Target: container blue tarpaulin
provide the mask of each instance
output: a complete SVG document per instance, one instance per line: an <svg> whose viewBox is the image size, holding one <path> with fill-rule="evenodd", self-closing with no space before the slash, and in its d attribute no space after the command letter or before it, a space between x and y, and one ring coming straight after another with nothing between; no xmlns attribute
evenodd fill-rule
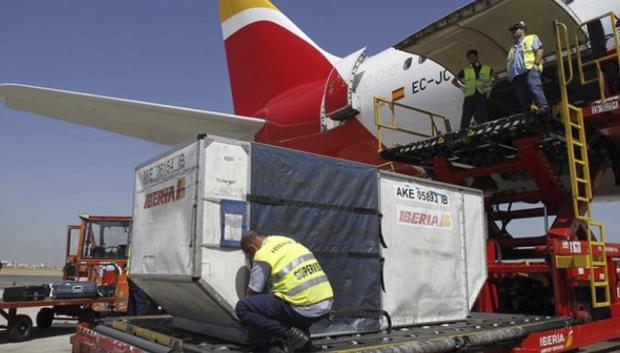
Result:
<svg viewBox="0 0 620 353"><path fill-rule="evenodd" d="M251 195L249 195L251 228L263 234L285 235L293 238L305 245L314 253L327 275L334 290L335 299L333 308L336 313L342 312L338 319L315 325L312 329L334 331L378 329L380 319L371 315L360 315L361 312L378 312L381 308L381 256L380 223L378 207L378 182L376 169L372 166L259 144L252 144L251 163Z"/></svg>

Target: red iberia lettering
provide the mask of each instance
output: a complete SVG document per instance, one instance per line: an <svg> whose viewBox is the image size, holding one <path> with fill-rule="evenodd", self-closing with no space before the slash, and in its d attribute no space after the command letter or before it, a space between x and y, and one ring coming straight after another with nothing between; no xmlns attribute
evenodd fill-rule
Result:
<svg viewBox="0 0 620 353"><path fill-rule="evenodd" d="M152 192L146 195L144 205L144 209L147 209L155 207L175 201L181 199L185 197L185 178L180 178L177 180L176 189L174 185L163 189Z"/></svg>
<svg viewBox="0 0 620 353"><path fill-rule="evenodd" d="M435 228L452 228L451 216L450 213L441 212L433 210L428 210L420 208L398 207L398 223L413 226L421 226Z"/></svg>

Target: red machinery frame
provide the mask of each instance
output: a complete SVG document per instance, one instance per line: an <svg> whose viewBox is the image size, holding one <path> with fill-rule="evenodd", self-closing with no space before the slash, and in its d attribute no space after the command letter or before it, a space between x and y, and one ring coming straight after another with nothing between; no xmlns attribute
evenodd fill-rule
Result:
<svg viewBox="0 0 620 353"><path fill-rule="evenodd" d="M462 169L453 167L447 157L436 157L426 162L433 165L437 177L442 181L450 183L464 185L467 178L485 177L493 174L521 170L527 170L538 187L538 191L518 192L510 196L512 202L544 202L548 210L540 207L503 212L489 216L489 221L542 217L546 213L557 216L545 235L532 237L491 240L487 243L487 256L489 277L478 298L477 305L479 311L488 312L498 312L499 300L497 280L501 278L512 278L522 275L542 274L550 277L553 290L555 314L581 320L582 324L561 329L532 334L517 348L512 349L512 353L537 352L563 352L587 345L620 337L620 304L618 296L618 276L615 258L620 259L620 244L606 243L611 305L605 315L606 319L594 321L585 303L578 302L575 293L576 288L588 281L590 274L589 268L557 268L554 260L556 256L569 255L587 255L587 240L579 236L577 223L574 217L570 192L565 191L539 146L541 136L532 136L514 141L514 145L518 150L516 159L495 165L468 169ZM535 261L502 261L498 255L497 248L511 249L524 248L541 260ZM607 126L616 126L620 120L620 109L601 116L588 115L588 119L604 119L610 122ZM605 172L607 165L592 163L593 181ZM486 199L487 207L491 202L499 200ZM604 275L595 269L595 276ZM601 249L595 249L594 254L600 254Z"/></svg>

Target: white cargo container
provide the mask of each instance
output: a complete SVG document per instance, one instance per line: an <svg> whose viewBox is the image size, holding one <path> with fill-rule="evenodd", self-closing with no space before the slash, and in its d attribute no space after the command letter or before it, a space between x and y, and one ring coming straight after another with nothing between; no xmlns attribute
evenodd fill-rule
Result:
<svg viewBox="0 0 620 353"><path fill-rule="evenodd" d="M175 317L175 325L194 330L207 330L215 336L238 341L247 341L246 332L239 325L234 315L234 305L243 292L247 281L244 256L238 247L225 247L238 242L245 227L245 198L248 191L249 143L206 137L183 144L143 164L136 169L133 217L136 222L132 225L132 249L130 261L130 277L147 293Z"/></svg>
<svg viewBox="0 0 620 353"><path fill-rule="evenodd" d="M244 293L248 278L244 257L238 246L241 235L247 230L251 215L247 194L251 194L251 171L252 144L209 136L185 143L139 166L136 170L130 277L174 317L174 325L229 340L244 342L251 339L234 314L234 306ZM376 179L371 176L382 216L380 232L386 247L376 250L384 259L383 276L385 288L379 299L379 310L387 310L396 326L462 319L467 316L486 277L485 245L486 231L483 208L483 197L480 191L437 183L427 180L376 171ZM341 283L334 283L337 304L339 296L369 296L369 293L342 293ZM323 157L311 157L326 163L358 165ZM327 330L346 331L347 326L327 326ZM350 281L367 281L363 273ZM378 279L375 286L373 293L382 293ZM328 261L318 256L324 267L329 267ZM307 181L316 183L316 178L310 173ZM356 269L341 268L356 274ZM278 153L290 153L277 148ZM331 241L326 233L325 243Z"/></svg>
<svg viewBox="0 0 620 353"><path fill-rule="evenodd" d="M382 232L386 247L382 252L385 260L384 270L385 288L383 299L384 310L390 313L394 325L407 325L464 319L468 315L487 276L485 247L486 229L483 195L480 190L465 188L396 174L380 172L380 207L382 215Z"/></svg>

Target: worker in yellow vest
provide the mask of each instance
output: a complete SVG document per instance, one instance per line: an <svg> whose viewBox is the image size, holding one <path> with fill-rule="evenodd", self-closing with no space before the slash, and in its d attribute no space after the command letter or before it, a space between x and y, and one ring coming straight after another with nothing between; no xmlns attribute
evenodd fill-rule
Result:
<svg viewBox="0 0 620 353"><path fill-rule="evenodd" d="M309 329L312 324L328 316L333 305L333 291L328 279L319 263L310 250L295 240L284 236L266 236L250 230L241 240L241 248L251 264L250 280L245 297L238 302L235 309L236 315L242 322L255 329L274 343L270 353L285 352L293 352L310 344Z"/></svg>
<svg viewBox="0 0 620 353"><path fill-rule="evenodd" d="M468 129L473 115L477 124L481 124L488 121L487 110L487 99L492 89L493 83L493 71L488 65L484 65L479 62L477 50L472 49L466 52L466 56L469 62L469 66L460 71L458 75L452 80L452 84L458 88L462 89L465 97L463 104L461 124L461 130Z"/></svg>
<svg viewBox="0 0 620 353"><path fill-rule="evenodd" d="M521 21L510 27L514 41L514 45L509 51L507 59L507 69L510 79L514 84L517 96L519 100L522 112L527 116L532 116L532 112L542 115L547 113L548 109L548 105L543 88L541 78L543 58L544 53L543 49L543 45L538 36L534 34L526 35L527 28L525 22Z"/></svg>

